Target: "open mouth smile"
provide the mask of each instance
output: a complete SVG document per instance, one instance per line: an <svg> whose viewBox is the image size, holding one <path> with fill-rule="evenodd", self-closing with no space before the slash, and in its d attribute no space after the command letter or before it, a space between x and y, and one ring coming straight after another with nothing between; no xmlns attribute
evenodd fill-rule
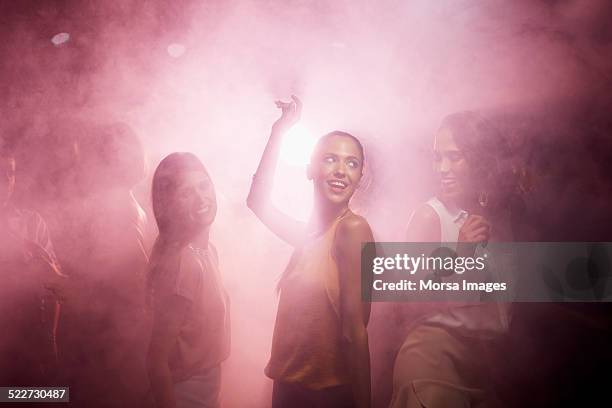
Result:
<svg viewBox="0 0 612 408"><path fill-rule="evenodd" d="M205 214L210 210L210 206L206 205L207 206L200 207L200 208L196 210L196 214L201 215Z"/></svg>
<svg viewBox="0 0 612 408"><path fill-rule="evenodd" d="M337 190L343 190L347 188L348 187L348 183L344 181L335 179L333 180L328 180L327 183L332 189Z"/></svg>

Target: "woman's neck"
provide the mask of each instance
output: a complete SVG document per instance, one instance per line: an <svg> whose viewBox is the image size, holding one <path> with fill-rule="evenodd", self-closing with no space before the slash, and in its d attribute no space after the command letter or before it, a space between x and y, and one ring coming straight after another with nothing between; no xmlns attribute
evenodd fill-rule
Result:
<svg viewBox="0 0 612 408"><path fill-rule="evenodd" d="M210 232L210 227L206 227L200 231L189 235L185 235L183 230L181 235L175 233L175 234L170 233L165 235L162 239L165 244L172 246L184 247L190 245L194 247L204 249L208 248Z"/></svg>
<svg viewBox="0 0 612 408"><path fill-rule="evenodd" d="M443 195L437 195L438 199L448 208L454 208L464 210L471 214L483 214L483 209L475 198L473 197L464 196L455 198L444 197Z"/></svg>
<svg viewBox="0 0 612 408"><path fill-rule="evenodd" d="M336 205L330 205L330 202L323 203L315 201L314 210L310 221L313 231L318 233L324 231L337 219L347 212L349 208L347 203Z"/></svg>
<svg viewBox="0 0 612 408"><path fill-rule="evenodd" d="M189 240L189 244L197 248L206 249L208 248L209 243L210 231L210 227L206 227L192 238Z"/></svg>

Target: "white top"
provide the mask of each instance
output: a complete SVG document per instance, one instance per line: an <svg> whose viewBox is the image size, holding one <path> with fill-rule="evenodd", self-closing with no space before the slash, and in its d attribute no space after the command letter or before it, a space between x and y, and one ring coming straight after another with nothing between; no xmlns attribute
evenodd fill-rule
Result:
<svg viewBox="0 0 612 408"><path fill-rule="evenodd" d="M428 317L423 321L433 323L454 329L466 336L482 338L491 338L508 331L510 318L508 304L496 302L471 302L473 303L460 304L454 303L445 310ZM457 243L460 229L469 215L467 211L457 207L446 207L436 196L426 202L436 213L439 217L441 229L440 234L442 243ZM476 252L483 250L479 245Z"/></svg>
<svg viewBox="0 0 612 408"><path fill-rule="evenodd" d="M458 242L459 231L465 222L468 216L468 212L457 207L446 207L437 197L433 197L425 203L428 205L435 211L439 218L441 229L441 242L454 243Z"/></svg>

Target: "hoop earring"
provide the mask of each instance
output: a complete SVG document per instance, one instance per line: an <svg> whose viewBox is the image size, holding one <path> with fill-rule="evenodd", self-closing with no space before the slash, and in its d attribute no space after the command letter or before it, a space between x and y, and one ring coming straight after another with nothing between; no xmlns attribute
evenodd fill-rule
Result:
<svg viewBox="0 0 612 408"><path fill-rule="evenodd" d="M489 197L487 192L485 191L481 191L479 194L478 200L479 204L482 208L486 208L488 205L489 201Z"/></svg>

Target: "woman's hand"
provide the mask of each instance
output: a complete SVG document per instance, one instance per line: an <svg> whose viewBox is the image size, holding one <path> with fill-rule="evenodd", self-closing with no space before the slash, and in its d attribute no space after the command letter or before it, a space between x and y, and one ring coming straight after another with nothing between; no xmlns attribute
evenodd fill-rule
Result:
<svg viewBox="0 0 612 408"><path fill-rule="evenodd" d="M491 225L484 217L477 215L469 215L459 232L458 241L468 243L479 243L488 241L490 237Z"/></svg>
<svg viewBox="0 0 612 408"><path fill-rule="evenodd" d="M294 95L291 95L292 101L290 102L284 102L279 100L275 101L276 106L282 110L281 116L273 125L274 130L282 132L286 131L298 122L301 116L302 104L300 100Z"/></svg>
<svg viewBox="0 0 612 408"><path fill-rule="evenodd" d="M271 197L274 181L274 174L278 160L283 133L300 120L302 104L296 96L292 95L292 102L275 101L276 106L281 109L283 115L273 124L271 133L252 181L247 201L247 205L255 214L272 232L285 241L296 247L300 245L306 235L306 224L296 220L280 211L272 204Z"/></svg>
<svg viewBox="0 0 612 408"><path fill-rule="evenodd" d="M469 215L459 232L457 248L457 253L459 256L468 257L474 256L477 245L481 243L485 246L490 237L491 225L484 217L477 215Z"/></svg>

